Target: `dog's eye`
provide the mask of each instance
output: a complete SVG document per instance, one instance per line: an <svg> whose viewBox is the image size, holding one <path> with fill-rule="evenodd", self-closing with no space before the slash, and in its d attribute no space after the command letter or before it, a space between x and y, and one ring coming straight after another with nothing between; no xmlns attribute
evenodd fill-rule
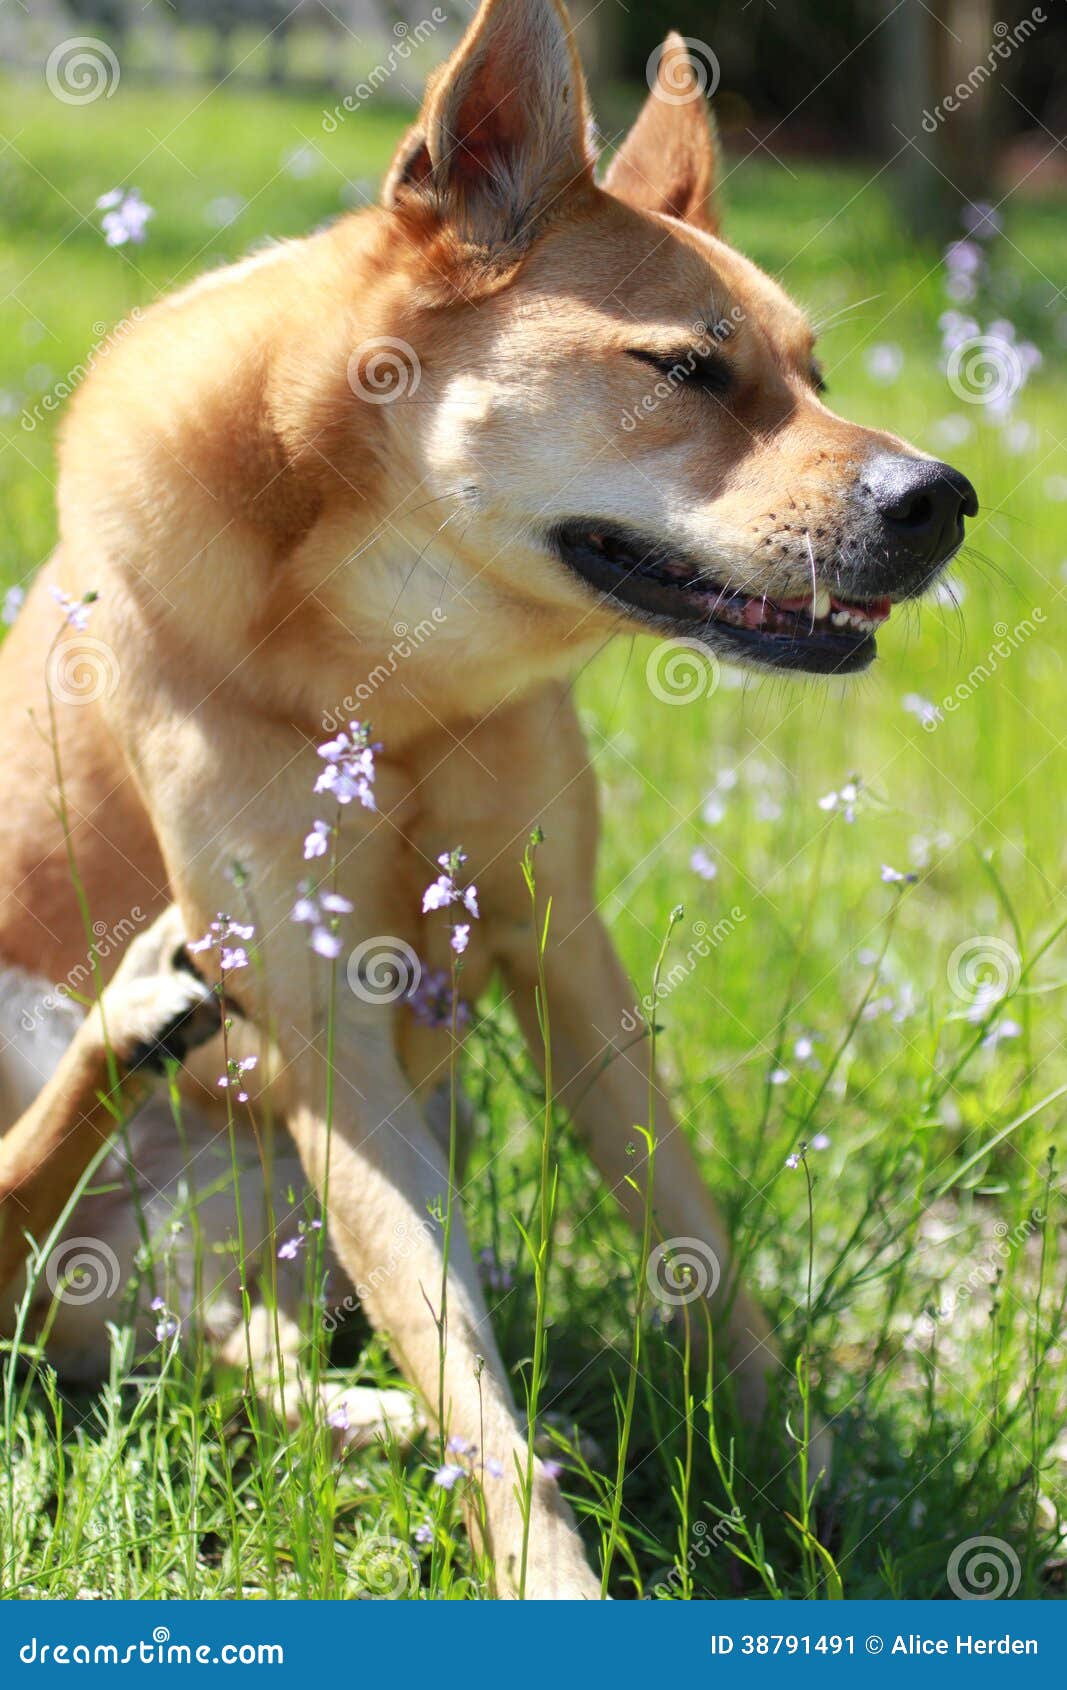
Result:
<svg viewBox="0 0 1067 1690"><path fill-rule="evenodd" d="M661 354L642 349L632 349L629 356L652 367L673 387L686 386L695 387L718 398L730 391L733 384L733 374L729 362L718 353L690 347L675 354Z"/></svg>
<svg viewBox="0 0 1067 1690"><path fill-rule="evenodd" d="M813 359L809 367L809 377L811 385L817 394L824 395L828 390L828 385L824 377L822 367L818 361Z"/></svg>

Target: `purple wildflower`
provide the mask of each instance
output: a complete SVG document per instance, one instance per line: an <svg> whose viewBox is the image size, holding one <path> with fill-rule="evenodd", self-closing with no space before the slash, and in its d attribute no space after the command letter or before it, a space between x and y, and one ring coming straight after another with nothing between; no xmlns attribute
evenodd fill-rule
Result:
<svg viewBox="0 0 1067 1690"><path fill-rule="evenodd" d="M430 1027L450 1027L452 1022L453 1006L452 984L449 975L443 971L424 970L417 985L407 997L412 1012L421 1024ZM460 999L455 1006L457 1025L461 1025L470 1019L470 1007L464 1000Z"/></svg>
<svg viewBox="0 0 1067 1690"><path fill-rule="evenodd" d="M233 945L232 940L250 941L254 936L254 925L237 923L221 911L215 920L210 923L208 931L201 939L189 942L186 948L191 954L217 948L219 952L220 968L224 973L237 970L249 966L249 958L243 944Z"/></svg>
<svg viewBox="0 0 1067 1690"><path fill-rule="evenodd" d="M432 1525L425 1522L417 1526L413 1534L413 1538L415 1542L422 1545L426 1545L432 1543L434 1535L434 1531Z"/></svg>
<svg viewBox="0 0 1067 1690"><path fill-rule="evenodd" d="M227 1074L219 1078L217 1083L220 1088L238 1087L235 1099L241 1103L248 1102L248 1094L243 1085L243 1076L256 1068L258 1060L257 1056L253 1055L240 1060L230 1059Z"/></svg>
<svg viewBox="0 0 1067 1690"><path fill-rule="evenodd" d="M467 860L466 854L459 848L451 852L441 854L437 861L443 871L423 894L423 914L460 902L474 918L479 916L476 887L472 884L461 890L455 883L460 868Z"/></svg>
<svg viewBox="0 0 1067 1690"><path fill-rule="evenodd" d="M856 820L857 809L864 785L858 776L854 776L838 791L830 792L818 800L819 806L822 810L832 813L841 813L846 823L852 824Z"/></svg>
<svg viewBox="0 0 1067 1690"><path fill-rule="evenodd" d="M332 1428L343 1432L349 1430L350 1422L348 1407L346 1399L342 1398L338 1404L326 1415L326 1423Z"/></svg>
<svg viewBox="0 0 1067 1690"><path fill-rule="evenodd" d="M703 820L710 826L718 826L723 820L727 812L726 802L716 793L712 793L705 802L702 811Z"/></svg>
<svg viewBox="0 0 1067 1690"><path fill-rule="evenodd" d="M20 585L14 585L7 590L4 596L0 619L7 626L13 625L25 600L25 591Z"/></svg>
<svg viewBox="0 0 1067 1690"><path fill-rule="evenodd" d="M489 1476L497 1479L502 1477L504 1473L504 1468L502 1463L496 1457L491 1457L486 1460L485 1468Z"/></svg>
<svg viewBox="0 0 1067 1690"><path fill-rule="evenodd" d="M332 829L330 824L321 820L315 820L312 825L312 829L306 837L304 843L304 859L308 860L323 857L327 854Z"/></svg>
<svg viewBox="0 0 1067 1690"><path fill-rule="evenodd" d="M155 1338L157 1343L161 1343L175 1336L180 1331L180 1322L176 1316L167 1309L165 1301L162 1297L156 1296L150 1303L150 1309L161 1317L155 1324Z"/></svg>
<svg viewBox="0 0 1067 1690"><path fill-rule="evenodd" d="M820 1070L821 1065L815 1053L815 1044L822 1041L818 1035L802 1035L794 1042L794 1056L797 1062L810 1069Z"/></svg>
<svg viewBox="0 0 1067 1690"><path fill-rule="evenodd" d="M336 960L339 956L343 947L340 936L324 927L316 927L313 931L311 941L311 948L318 955L328 960Z"/></svg>
<svg viewBox="0 0 1067 1690"><path fill-rule="evenodd" d="M433 1483L444 1490L451 1491L458 1480L465 1476L465 1471L461 1466L447 1462L435 1472Z"/></svg>
<svg viewBox="0 0 1067 1690"><path fill-rule="evenodd" d="M50 592L62 611L67 624L79 632L84 632L88 625L92 605L96 599L96 593L86 594L81 600L75 600L54 584L50 584Z"/></svg>
<svg viewBox="0 0 1067 1690"><path fill-rule="evenodd" d="M786 1168L793 1170L799 1167L801 1160L801 1153L795 1152L786 1158L785 1163Z"/></svg>
<svg viewBox="0 0 1067 1690"><path fill-rule="evenodd" d="M830 1148L831 1141L828 1135L824 1133L816 1133L811 1140L811 1149L815 1151L824 1151Z"/></svg>
<svg viewBox="0 0 1067 1690"><path fill-rule="evenodd" d="M972 240L960 239L951 243L944 251L945 274L945 290L949 297L960 304L971 303L976 297L986 266L986 256L984 250Z"/></svg>
<svg viewBox="0 0 1067 1690"><path fill-rule="evenodd" d="M352 902L340 894L329 892L322 894L319 901L321 909L330 914L351 914L355 908Z"/></svg>
<svg viewBox="0 0 1067 1690"><path fill-rule="evenodd" d="M904 363L903 349L897 343L881 343L873 346L867 352L865 361L868 372L874 380L884 385L889 385L896 381L900 374Z"/></svg>
<svg viewBox="0 0 1067 1690"><path fill-rule="evenodd" d="M124 190L116 188L101 196L96 203L96 208L105 213L101 221L107 244L113 248L129 243L142 244L146 237L147 223L154 214L154 209L145 202L137 189Z"/></svg>
<svg viewBox="0 0 1067 1690"><path fill-rule="evenodd" d="M996 1049L1000 1042L1004 1040L1014 1040L1021 1036L1023 1029L1019 1023L1010 1019L1006 1019L992 1026L982 1041L983 1048Z"/></svg>
<svg viewBox="0 0 1067 1690"><path fill-rule="evenodd" d="M919 694L910 691L902 697L902 705L905 711L914 716L924 726L935 724L942 719L942 713L936 705Z"/></svg>
<svg viewBox="0 0 1067 1690"><path fill-rule="evenodd" d="M559 1461L552 1459L547 1459L542 1462L542 1469L545 1476L552 1480L558 1480L562 1474L563 1470L562 1465Z"/></svg>
<svg viewBox="0 0 1067 1690"><path fill-rule="evenodd" d="M338 928L338 917L352 913L354 907L350 900L337 893L327 892L320 893L307 882L302 882L298 889L299 896L291 912L291 918L295 923L312 926L310 944L313 951L329 960L335 960L341 953L343 946Z"/></svg>
<svg viewBox="0 0 1067 1690"><path fill-rule="evenodd" d="M453 900L452 894L453 889L447 877L442 875L425 890L422 909L424 914L439 909L447 907Z"/></svg>
<svg viewBox="0 0 1067 1690"><path fill-rule="evenodd" d="M973 240L989 239L1002 231L1002 221L996 209L987 202L978 202L963 209L962 219L965 227Z"/></svg>
<svg viewBox="0 0 1067 1690"><path fill-rule="evenodd" d="M459 904L473 919L480 916L477 889L473 883L461 888L456 883L460 869L467 860L466 854L459 848L438 855L438 864L442 871L424 892L422 907L423 914ZM470 934L470 923L453 923L451 946L457 956L462 956L468 947Z"/></svg>
<svg viewBox="0 0 1067 1690"><path fill-rule="evenodd" d="M705 849L698 847L692 851L690 858L690 868L705 881L713 881L718 876L718 867Z"/></svg>
<svg viewBox="0 0 1067 1690"><path fill-rule="evenodd" d="M291 1261L296 1259L301 1251L305 1246L307 1241L305 1235L299 1234L287 1240L278 1247L277 1256L279 1260Z"/></svg>
<svg viewBox="0 0 1067 1690"><path fill-rule="evenodd" d="M318 754L327 764L315 783L314 792L331 794L342 806L357 800L367 809L376 810L373 786L376 776L375 755L382 747L371 743L369 725L350 721L348 731L339 733L336 738L318 747Z"/></svg>

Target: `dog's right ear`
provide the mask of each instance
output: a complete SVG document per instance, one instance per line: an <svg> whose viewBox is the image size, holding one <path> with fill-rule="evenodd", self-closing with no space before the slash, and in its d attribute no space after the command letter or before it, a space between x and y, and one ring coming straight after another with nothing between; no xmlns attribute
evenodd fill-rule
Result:
<svg viewBox="0 0 1067 1690"><path fill-rule="evenodd" d="M386 182L384 204L400 209L413 203L430 207L466 241L507 257L519 257L549 212L572 187L592 181L592 165L587 149L587 105L583 75L565 13L557 0L484 0L476 20L453 55L431 81L420 117L401 145Z"/></svg>

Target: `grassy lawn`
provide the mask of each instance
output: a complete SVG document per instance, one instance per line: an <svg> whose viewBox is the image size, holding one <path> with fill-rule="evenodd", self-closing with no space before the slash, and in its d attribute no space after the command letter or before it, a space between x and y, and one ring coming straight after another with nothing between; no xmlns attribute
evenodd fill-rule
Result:
<svg viewBox="0 0 1067 1690"><path fill-rule="evenodd" d="M854 306L820 344L834 407L948 455L978 485L984 508L954 574L958 599L892 622L875 674L853 684L756 683L724 672L712 697L665 701L652 646L620 644L581 679L580 697L604 790L603 902L639 992L646 991L672 906L685 905L667 965L682 964L657 1012L664 1077L731 1221L741 1260L837 1437L835 1482L823 1488L819 1527L849 1597L947 1596L954 1551L987 1536L1017 1596L1061 1595L1067 1457L1063 1165L1067 1064L1064 1048L1064 662L1067 302L1048 303L1067 264L1062 211L1008 201L978 318L1008 317L1044 354L1005 429L953 394L942 367L938 319L947 306L939 254L911 247L872 170L750 163L727 180L728 233L823 320ZM344 1595L402 1569L401 1594L476 1596L479 1585L453 1497L433 1486L434 1450L332 1459L327 1432L310 1422L288 1438L249 1411L239 1378L219 1378L187 1350L132 1373L118 1337L112 1386L95 1397L60 1396L45 1370L19 1380L6 1368L0 1468L0 1585L19 1594L143 1596ZM297 235L372 197L405 116L374 102L327 135L313 101L123 87L110 99L76 109L23 85L5 86L0 188L0 580L27 581L55 542L52 396L129 309L272 236ZM723 1464L737 1460L730 1498L711 1454L701 1381L687 1415L677 1329L649 1322L613 1590L631 1596L681 1565L671 1591L705 1597L826 1594L813 1554L786 1517L800 1508L785 1462L798 1394L784 1375L774 1439L738 1423L725 1396L715 1402ZM561 1458L595 1558L617 1437L611 1383L623 1388L638 1263L582 1155L563 1157L549 1385ZM511 1283L490 1292L503 1353L516 1368L528 1357L534 1292L516 1225L536 1203L537 1129L509 1137L537 1109L537 1088L505 1014L475 1039L467 1070L481 1123L467 1215L476 1248L492 1249ZM109 251L99 234L96 198L128 180L156 210L143 248ZM358 1327L332 1358L368 1380L391 1378L385 1352ZM861 782L854 820L818 800ZM679 1521L688 1424L693 1435L688 1529ZM830 1142L793 1170L785 1159L820 1133ZM927 727L913 696L949 707ZM697 847L715 862L714 879L690 866ZM702 957L693 942L711 929L722 938ZM588 1460L566 1453L576 1425ZM885 884L883 864L917 880Z"/></svg>

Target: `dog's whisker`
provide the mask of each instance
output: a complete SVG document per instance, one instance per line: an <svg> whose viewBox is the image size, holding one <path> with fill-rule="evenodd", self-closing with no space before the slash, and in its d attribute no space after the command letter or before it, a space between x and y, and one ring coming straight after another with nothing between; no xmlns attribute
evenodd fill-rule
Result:
<svg viewBox="0 0 1067 1690"><path fill-rule="evenodd" d="M817 321L813 326L817 334L822 334L865 306L876 302L884 297L884 293L879 293L844 305L832 312L826 317Z"/></svg>
<svg viewBox="0 0 1067 1690"><path fill-rule="evenodd" d="M427 540L416 557L403 581L390 610L390 615L394 614L405 591L419 566L423 562L430 547L446 528L464 512L462 508L449 514Z"/></svg>

